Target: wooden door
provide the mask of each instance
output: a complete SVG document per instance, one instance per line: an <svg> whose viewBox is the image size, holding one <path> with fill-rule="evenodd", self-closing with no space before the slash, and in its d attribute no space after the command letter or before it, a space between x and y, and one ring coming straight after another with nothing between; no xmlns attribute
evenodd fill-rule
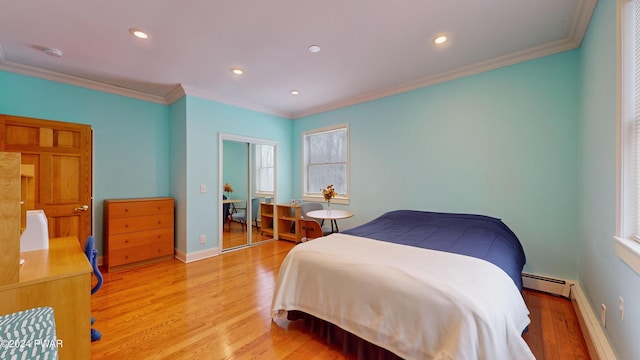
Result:
<svg viewBox="0 0 640 360"><path fill-rule="evenodd" d="M50 238L72 236L76 236L82 245L91 232L92 200L92 134L90 125L77 124L5 115L0 115L0 151L15 152L21 153L21 164L32 168L34 172L33 201L33 209L44 209L48 221Z"/></svg>

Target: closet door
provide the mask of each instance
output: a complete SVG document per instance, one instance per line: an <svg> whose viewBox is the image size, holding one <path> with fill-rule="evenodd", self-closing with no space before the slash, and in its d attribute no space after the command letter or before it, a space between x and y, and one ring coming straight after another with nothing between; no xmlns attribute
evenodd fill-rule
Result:
<svg viewBox="0 0 640 360"><path fill-rule="evenodd" d="M222 207L223 211L228 208L230 213L228 218L223 227L223 238L222 249L227 250L248 245L249 241L250 224L249 209L250 202L249 169L249 143L240 141L227 140L223 140L223 165L222 176L223 182L222 189L233 190L223 192L223 197L227 198L223 203Z"/></svg>
<svg viewBox="0 0 640 360"><path fill-rule="evenodd" d="M223 215L220 220L221 228L221 246L223 251L236 248L255 244L273 239L273 236L264 236L260 230L260 203L267 202L274 202L276 183L276 143L265 140L232 135L220 134L220 189L222 194L220 198L220 208ZM228 206L230 210L231 221L227 220L224 213ZM232 188L232 192L225 191L225 187Z"/></svg>

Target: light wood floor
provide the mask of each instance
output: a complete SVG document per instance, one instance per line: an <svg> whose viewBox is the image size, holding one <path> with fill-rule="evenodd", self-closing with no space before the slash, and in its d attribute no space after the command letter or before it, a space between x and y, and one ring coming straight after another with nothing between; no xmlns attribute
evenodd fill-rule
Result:
<svg viewBox="0 0 640 360"><path fill-rule="evenodd" d="M241 224L237 222L231 222L230 225L225 223L223 234L223 249L226 250L238 247L247 245L247 231L243 228ZM257 227L253 226L251 231L252 239L252 245L263 241L271 240L273 238L270 236L263 236Z"/></svg>
<svg viewBox="0 0 640 360"><path fill-rule="evenodd" d="M270 307L274 284L281 261L294 244L286 241L277 241L226 253L216 257L187 264L174 260L170 260L120 272L105 273L105 284L92 298L92 314L95 318L94 327L102 332L102 340L92 343L92 359L349 359L355 359L353 355L345 354L305 328L301 321L273 323L270 316ZM589 359L570 300L531 291L525 291L525 299L531 312L532 323L525 339L538 359Z"/></svg>

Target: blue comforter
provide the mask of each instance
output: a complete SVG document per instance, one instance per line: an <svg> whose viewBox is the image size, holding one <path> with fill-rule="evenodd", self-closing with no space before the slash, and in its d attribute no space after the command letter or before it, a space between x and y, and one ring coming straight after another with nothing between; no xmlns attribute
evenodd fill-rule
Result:
<svg viewBox="0 0 640 360"><path fill-rule="evenodd" d="M445 213L405 210L388 212L369 222L343 232L352 235L401 244L471 256L489 261L502 269L512 278L518 289L522 290L521 272L526 261L525 255L520 242L514 233L499 219L481 215Z"/></svg>

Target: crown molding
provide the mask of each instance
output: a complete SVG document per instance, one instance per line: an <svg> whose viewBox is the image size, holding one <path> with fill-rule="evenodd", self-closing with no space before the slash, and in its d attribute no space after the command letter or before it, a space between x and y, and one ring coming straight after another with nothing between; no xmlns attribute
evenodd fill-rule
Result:
<svg viewBox="0 0 640 360"><path fill-rule="evenodd" d="M187 95L182 85L178 84L173 90L169 92L165 98L167 102L168 106L174 103L180 99L181 98Z"/></svg>
<svg viewBox="0 0 640 360"><path fill-rule="evenodd" d="M222 96L208 92L182 84L180 86L183 90L184 94L187 95L201 98L238 107L272 115L289 119L292 119L291 113L285 112L251 103L232 98ZM177 92L175 89L171 93Z"/></svg>
<svg viewBox="0 0 640 360"><path fill-rule="evenodd" d="M366 102L418 89L496 69L577 48L580 46L596 6L597 0L585 0L579 2L570 27L568 36L566 38L492 59L479 63L459 68L443 73L380 90L334 102L291 114L291 118L296 119Z"/></svg>
<svg viewBox="0 0 640 360"><path fill-rule="evenodd" d="M576 47L580 46L584 37L596 6L598 0L585 0L580 2L572 20L572 21L568 37L572 39L576 42Z"/></svg>
<svg viewBox="0 0 640 360"><path fill-rule="evenodd" d="M86 88L99 91L123 96L160 104L167 104L164 97L149 94L134 90L129 89L91 80L34 67L8 61L2 61L0 64L0 70L47 80Z"/></svg>
<svg viewBox="0 0 640 360"><path fill-rule="evenodd" d="M392 87L331 103L292 114L292 118L296 119L366 102L426 87L504 67L569 50L576 48L579 44L573 39L567 38L532 48L527 49L472 65L459 68L433 76L420 79Z"/></svg>
<svg viewBox="0 0 640 360"><path fill-rule="evenodd" d="M582 41L598 0L585 0L579 2L570 27L568 37L560 40L509 54L473 65L463 67L432 76L419 79L396 86L341 100L298 112L291 113L211 93L181 84L177 86L164 97L86 79L7 61L3 50L0 45L0 70L91 89L146 101L162 104L169 105L187 95L201 98L280 117L290 119L296 119L362 103L422 88L511 65L569 50L579 47Z"/></svg>

